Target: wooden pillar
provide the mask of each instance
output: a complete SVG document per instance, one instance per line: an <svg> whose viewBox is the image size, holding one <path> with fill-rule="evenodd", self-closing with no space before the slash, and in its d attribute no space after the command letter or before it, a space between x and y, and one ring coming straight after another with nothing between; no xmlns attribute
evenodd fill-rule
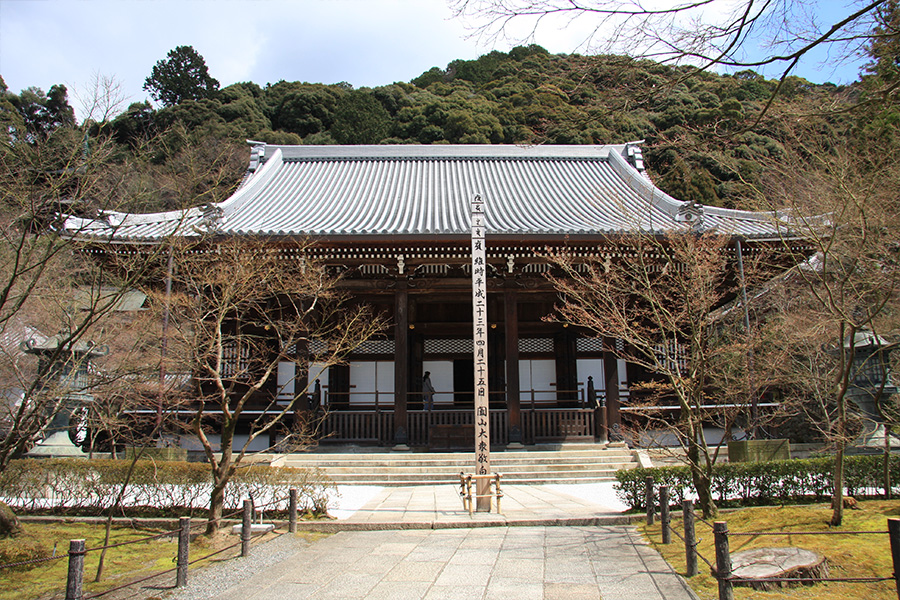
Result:
<svg viewBox="0 0 900 600"><path fill-rule="evenodd" d="M575 337L567 327L554 336L554 351L556 358L556 375L557 405L573 407L578 405L577 389Z"/></svg>
<svg viewBox="0 0 900 600"><path fill-rule="evenodd" d="M506 369L506 398L508 414L509 444L521 445L523 440L522 430L520 393L518 311L518 295L516 290L507 288L504 293L504 322Z"/></svg>
<svg viewBox="0 0 900 600"><path fill-rule="evenodd" d="M395 331L394 335L395 347L394 388L395 392L394 411L394 441L396 446L404 446L408 443L407 412L407 406L409 386L409 349L408 345L409 317L409 303L408 292L404 281L397 283L403 287L395 293L395 304L394 311Z"/></svg>
<svg viewBox="0 0 900 600"><path fill-rule="evenodd" d="M607 414L610 441L622 441L621 428L619 384L618 361L613 351L616 340L612 338L604 338L604 351L603 355L605 378L605 390Z"/></svg>

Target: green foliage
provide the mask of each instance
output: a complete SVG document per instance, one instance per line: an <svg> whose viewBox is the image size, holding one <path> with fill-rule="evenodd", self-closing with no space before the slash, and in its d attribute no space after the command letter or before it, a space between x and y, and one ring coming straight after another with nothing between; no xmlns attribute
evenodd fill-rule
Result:
<svg viewBox="0 0 900 600"><path fill-rule="evenodd" d="M320 84L307 84L303 83L287 84L280 82L279 87L272 95L280 98L276 107L271 114L272 128L296 134L302 137L329 130L334 123L334 115L339 99L345 94L345 90L337 86L328 86Z"/></svg>
<svg viewBox="0 0 900 600"><path fill-rule="evenodd" d="M359 90L347 93L338 102L334 115L334 123L331 131L334 138L339 144L377 144L390 135L391 118L389 113L379 101L368 91Z"/></svg>
<svg viewBox="0 0 900 600"><path fill-rule="evenodd" d="M114 137L119 144L125 144L134 147L147 140L156 131L157 116L150 103L146 102L131 103L127 110L119 115L112 121L111 126Z"/></svg>
<svg viewBox="0 0 900 600"><path fill-rule="evenodd" d="M719 506L737 505L741 506L791 504L813 501L820 502L831 497L833 458L823 457L814 459L735 463L718 463L714 465L712 487ZM633 510L644 510L645 478L652 477L656 485L668 484L673 504L681 502L685 495L692 492L691 474L687 466L662 467L621 470L616 473L616 492L619 498ZM845 457L845 479L848 495L860 497L872 496L882 489L883 456L871 455ZM891 481L900 483L900 457L891 455Z"/></svg>
<svg viewBox="0 0 900 600"><path fill-rule="evenodd" d="M0 473L0 495L11 499L10 506L19 511L36 512L51 510L56 514L100 514L114 504L130 466L130 461L45 459L12 461L7 469ZM208 503L211 480L209 466L204 463L138 461L125 496L124 506L129 510L150 514L193 513ZM319 471L262 465L244 467L238 470L226 489L225 508L234 511L251 493L260 503L267 499L279 499L280 503L272 509L283 508L290 488L297 488L300 509L322 514L327 507L328 492L333 486Z"/></svg>
<svg viewBox="0 0 900 600"><path fill-rule="evenodd" d="M349 85L278 81L263 87L247 81L219 90L202 59L190 46L179 46L157 65L157 95L167 90L162 109L156 111L147 103L135 103L110 123L92 128L92 136L109 132L122 149L118 156L123 162L148 144L154 165L164 165L188 145L225 140L240 144L250 138L274 144L476 143L483 144L606 144L645 139L645 156L655 182L675 199L739 208L748 188L758 187L766 176L761 161L780 157L790 150L785 114L803 114L806 128L832 143L894 144L900 112L895 103L883 102L862 117L818 114L822 105L846 106L856 97L833 85L817 86L797 77L787 79L766 120L746 132L777 84L748 69L728 76L616 56L552 55L538 45L515 47L507 53L493 51L473 60L454 60L444 68L435 67L408 82L356 90ZM0 122L11 135L24 139L51 131L69 131L74 120L62 86L54 86L48 95L34 88L12 95L0 81ZM869 50L874 60L856 93L869 98L894 80L896 54L888 35ZM892 30L893 11L883 15L885 31ZM166 133L175 127L183 128L185 135Z"/></svg>
<svg viewBox="0 0 900 600"><path fill-rule="evenodd" d="M17 95L9 93L4 84L0 94L0 121L7 125L6 133L20 140L46 139L59 128L71 127L75 125L74 111L68 102L67 89L65 85L52 85L47 95L38 87L29 87Z"/></svg>
<svg viewBox="0 0 900 600"><path fill-rule="evenodd" d="M220 83L210 75L204 59L192 46L179 46L169 51L165 59L158 61L145 81L143 89L149 92L152 98L165 106L174 106L186 100L197 100L215 97Z"/></svg>

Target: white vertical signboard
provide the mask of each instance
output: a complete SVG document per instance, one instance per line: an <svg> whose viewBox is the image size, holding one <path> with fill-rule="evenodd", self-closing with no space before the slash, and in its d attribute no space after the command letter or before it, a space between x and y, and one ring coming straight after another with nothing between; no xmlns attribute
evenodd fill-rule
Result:
<svg viewBox="0 0 900 600"><path fill-rule="evenodd" d="M476 195L472 203L472 238L471 242L472 264L473 345L474 361L475 474L487 476L490 472L490 424L489 413L488 362L487 358L488 336L486 277L485 227L484 203L480 195ZM477 511L489 512L491 507L490 488L490 481L487 477L476 479Z"/></svg>

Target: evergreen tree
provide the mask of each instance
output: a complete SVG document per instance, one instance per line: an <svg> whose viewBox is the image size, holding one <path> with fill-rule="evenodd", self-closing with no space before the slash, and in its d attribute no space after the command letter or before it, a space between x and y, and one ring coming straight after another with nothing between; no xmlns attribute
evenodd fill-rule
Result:
<svg viewBox="0 0 900 600"><path fill-rule="evenodd" d="M152 98L166 106L172 106L188 99L212 98L218 93L219 82L210 75L204 59L192 46L179 46L169 52L166 59L158 61L152 70L151 74L145 81L143 89L149 92Z"/></svg>

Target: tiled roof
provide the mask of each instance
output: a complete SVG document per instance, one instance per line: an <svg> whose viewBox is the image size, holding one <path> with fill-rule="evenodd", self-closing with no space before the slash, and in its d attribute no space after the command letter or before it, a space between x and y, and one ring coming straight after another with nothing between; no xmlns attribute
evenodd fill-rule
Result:
<svg viewBox="0 0 900 600"><path fill-rule="evenodd" d="M639 147L633 144L605 146L499 146L495 145L369 146L271 146L254 144L248 173L237 191L223 203L179 211L150 214L109 213L100 220L67 219L66 230L74 236L152 240L176 233L189 237L211 232L224 235L304 236L338 238L361 236L421 237L426 236L469 236L470 202L479 193L485 202L487 235L516 237L613 234L639 230L656 232L695 228L754 238L775 236L777 231L768 215L695 205L675 200L656 188L645 175Z"/></svg>

